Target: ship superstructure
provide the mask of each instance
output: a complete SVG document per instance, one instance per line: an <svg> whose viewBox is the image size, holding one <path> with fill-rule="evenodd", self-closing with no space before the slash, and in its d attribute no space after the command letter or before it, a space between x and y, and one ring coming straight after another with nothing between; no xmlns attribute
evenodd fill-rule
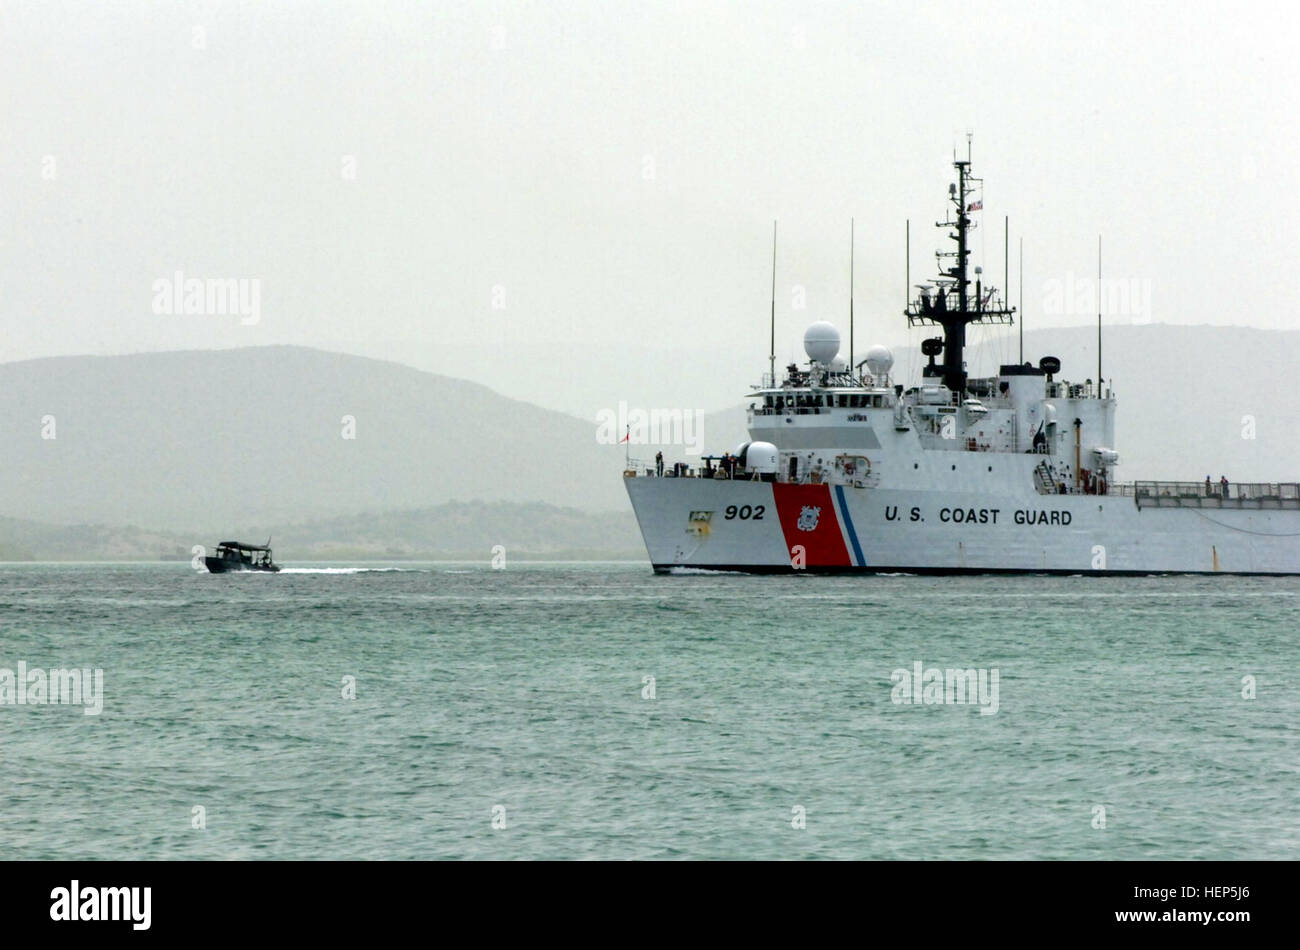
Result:
<svg viewBox="0 0 1300 950"><path fill-rule="evenodd" d="M1300 573L1300 484L1290 483L1119 482L1114 435L1116 399L1108 382L1065 378L1057 358L1001 366L996 377L969 378L964 358L967 325L1013 323L1016 311L970 267L971 175L968 161L954 161L957 181L949 188L950 214L937 225L947 231L955 249L939 252L940 273L933 283L919 285L904 314L912 326L934 326L943 332L921 343L928 361L916 386L894 382L892 354L883 346L872 347L857 366L840 359L840 336L832 324L815 322L804 335L807 364L790 364L779 378L770 372L749 395L748 426L751 438L715 468L711 459L677 477L657 477L658 469L630 465L624 478L653 566L661 572L678 567L760 571L1163 573Z"/></svg>

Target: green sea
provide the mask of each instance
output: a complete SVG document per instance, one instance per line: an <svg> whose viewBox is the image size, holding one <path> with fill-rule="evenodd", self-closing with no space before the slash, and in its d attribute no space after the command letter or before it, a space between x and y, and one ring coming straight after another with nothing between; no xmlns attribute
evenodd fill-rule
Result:
<svg viewBox="0 0 1300 950"><path fill-rule="evenodd" d="M699 574L655 576L645 564L508 564L500 571L486 563L293 567L280 574L206 575L185 564L0 565L0 669L102 669L102 712L55 703L0 703L0 857L12 859L1232 859L1300 857L1300 640L1295 619L1300 579L1025 577L763 577ZM915 668L996 672L997 702L899 702L901 683Z"/></svg>

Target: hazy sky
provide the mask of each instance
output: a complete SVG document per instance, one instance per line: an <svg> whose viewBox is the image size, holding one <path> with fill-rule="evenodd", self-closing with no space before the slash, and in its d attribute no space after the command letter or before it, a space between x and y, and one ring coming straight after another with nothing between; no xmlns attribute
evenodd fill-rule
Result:
<svg viewBox="0 0 1300 950"><path fill-rule="evenodd" d="M778 359L787 361L808 321L847 322L849 217L857 218L857 344L917 342L903 322L904 220L912 218L912 282L930 273L954 150L973 129L975 168L987 181L976 249L994 283L1002 283L1003 214L1026 246L1025 300L1030 326L1094 321L1093 313L1046 313L1056 289L1095 273L1097 233L1104 235L1106 275L1150 292L1149 312L1110 315L1109 320L1296 327L1294 295L1280 286L1300 256L1300 101L1294 12L1284 4L674 3L0 3L1 358L292 343L399 360L587 417L621 399L644 406L715 408L737 402L766 366L772 219L780 219L777 283ZM260 281L260 317L155 314L153 282L174 275Z"/></svg>

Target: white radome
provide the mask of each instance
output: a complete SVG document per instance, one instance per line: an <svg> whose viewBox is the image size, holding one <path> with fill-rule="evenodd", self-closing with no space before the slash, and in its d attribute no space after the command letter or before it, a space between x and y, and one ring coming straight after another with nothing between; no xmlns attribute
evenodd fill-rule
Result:
<svg viewBox="0 0 1300 950"><path fill-rule="evenodd" d="M877 344L869 348L866 357L866 363L869 373L873 376L882 377L887 375L894 364L894 358L891 351L884 345Z"/></svg>
<svg viewBox="0 0 1300 950"><path fill-rule="evenodd" d="M841 341L839 332L833 324L825 321L818 321L808 327L804 335L804 349L810 360L825 365L829 365L839 352Z"/></svg>
<svg viewBox="0 0 1300 950"><path fill-rule="evenodd" d="M746 441L737 445L732 454L746 471L753 473L775 473L779 465L779 452L775 445L769 442L759 441Z"/></svg>
<svg viewBox="0 0 1300 950"><path fill-rule="evenodd" d="M779 453L777 448L773 443L762 441L752 441L747 448L745 467L748 472L763 474L776 473L779 467Z"/></svg>

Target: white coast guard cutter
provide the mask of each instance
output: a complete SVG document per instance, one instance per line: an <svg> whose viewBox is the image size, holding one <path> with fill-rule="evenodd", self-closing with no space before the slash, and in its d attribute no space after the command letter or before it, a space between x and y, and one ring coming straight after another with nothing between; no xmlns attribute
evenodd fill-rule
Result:
<svg viewBox="0 0 1300 950"><path fill-rule="evenodd" d="M905 312L910 324L940 327L943 336L925 340L921 351L930 358L919 385L906 388L891 379L893 358L885 347L874 347L856 368L839 360L840 334L828 323L813 324L803 338L809 362L788 367L780 381L770 372L751 394L747 420L751 440L739 447L732 477L710 465L678 477L656 477L656 468L628 466L624 481L655 571L689 568L771 572L1068 573L1124 574L1179 573L1300 574L1300 487L1296 483L1118 482L1114 434L1115 399L1109 384L1065 380L1058 359L1003 366L994 378L967 378L963 356L967 324L1012 323L1014 312L997 293L968 278L971 176L969 160L953 162L958 175L949 197L954 209L940 227L949 229L957 249L938 256L951 261L934 284L922 285Z"/></svg>

